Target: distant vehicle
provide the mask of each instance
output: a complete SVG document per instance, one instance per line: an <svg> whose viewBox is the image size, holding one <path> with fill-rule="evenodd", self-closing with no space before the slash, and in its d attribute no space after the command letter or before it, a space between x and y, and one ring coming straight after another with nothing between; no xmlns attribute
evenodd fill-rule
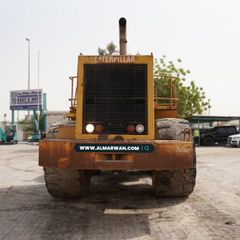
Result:
<svg viewBox="0 0 240 240"><path fill-rule="evenodd" d="M233 135L238 133L237 127L235 126L218 126L210 129L207 129L200 133L200 144L206 146L211 146L215 144L215 143L222 144L226 144L230 135Z"/></svg>
<svg viewBox="0 0 240 240"><path fill-rule="evenodd" d="M38 142L41 138L41 133L39 129L39 125L36 119L34 121L34 131L32 135L27 138L27 141L30 142Z"/></svg>
<svg viewBox="0 0 240 240"><path fill-rule="evenodd" d="M228 142L227 143L232 146L235 147L240 147L240 134L236 134L234 135L230 135L228 138Z"/></svg>
<svg viewBox="0 0 240 240"><path fill-rule="evenodd" d="M1 128L0 129L0 142L6 142L6 135L5 131Z"/></svg>
<svg viewBox="0 0 240 240"><path fill-rule="evenodd" d="M3 128L0 128L0 142L5 143L17 143L16 126L14 125L10 125L6 126L3 130Z"/></svg>
<svg viewBox="0 0 240 240"><path fill-rule="evenodd" d="M27 137L27 141L30 142L37 142L41 139L41 135L39 131L38 133L35 133L30 136Z"/></svg>

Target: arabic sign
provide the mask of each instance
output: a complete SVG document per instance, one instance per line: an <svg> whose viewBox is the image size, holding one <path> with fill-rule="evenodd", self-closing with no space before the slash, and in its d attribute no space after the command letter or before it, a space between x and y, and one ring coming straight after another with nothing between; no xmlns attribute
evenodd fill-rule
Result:
<svg viewBox="0 0 240 240"><path fill-rule="evenodd" d="M42 89L35 89L31 90L21 90L11 91L10 94L10 110L41 110L42 108Z"/></svg>

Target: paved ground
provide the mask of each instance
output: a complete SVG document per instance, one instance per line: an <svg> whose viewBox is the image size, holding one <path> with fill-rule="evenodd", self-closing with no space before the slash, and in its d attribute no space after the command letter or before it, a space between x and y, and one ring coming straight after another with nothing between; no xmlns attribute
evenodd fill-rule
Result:
<svg viewBox="0 0 240 240"><path fill-rule="evenodd" d="M117 174L111 175L107 174L94 177L90 194L83 198L75 200L57 200L48 195L43 182L42 169L37 166L37 146L19 144L12 146L0 146L0 239L26 240L31 239L100 239L164 239L205 239L240 239L240 148L215 147L207 148L197 148L198 166L197 184L194 192L188 199L158 199L153 195L148 176Z"/></svg>

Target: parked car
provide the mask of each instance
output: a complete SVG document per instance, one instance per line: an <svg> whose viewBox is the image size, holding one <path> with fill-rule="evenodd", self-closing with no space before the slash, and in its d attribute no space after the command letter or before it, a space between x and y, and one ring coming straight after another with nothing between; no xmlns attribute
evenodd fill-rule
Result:
<svg viewBox="0 0 240 240"><path fill-rule="evenodd" d="M215 127L212 127L214 128L204 130L201 134L200 132L200 141L201 145L210 146L214 145L215 143L222 144L226 144L230 135L233 135L238 134L238 131L236 126L219 126Z"/></svg>
<svg viewBox="0 0 240 240"><path fill-rule="evenodd" d="M234 147L240 147L240 134L236 134L234 135L230 135L228 138L228 144Z"/></svg>

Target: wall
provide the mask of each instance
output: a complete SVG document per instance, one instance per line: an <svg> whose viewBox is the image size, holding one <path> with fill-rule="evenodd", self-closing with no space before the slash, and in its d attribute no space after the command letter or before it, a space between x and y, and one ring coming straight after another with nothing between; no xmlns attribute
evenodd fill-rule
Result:
<svg viewBox="0 0 240 240"><path fill-rule="evenodd" d="M55 123L63 121L63 120L67 120L66 114L69 112L65 111L46 111L46 119L47 131L48 131L51 125Z"/></svg>

